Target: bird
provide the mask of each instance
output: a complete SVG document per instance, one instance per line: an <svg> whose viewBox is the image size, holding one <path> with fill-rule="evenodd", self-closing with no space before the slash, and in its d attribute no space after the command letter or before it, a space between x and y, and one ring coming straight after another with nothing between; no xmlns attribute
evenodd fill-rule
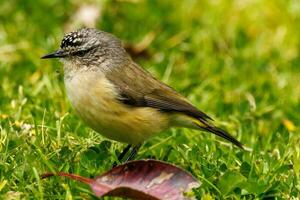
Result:
<svg viewBox="0 0 300 200"><path fill-rule="evenodd" d="M125 162L134 159L142 144L148 139L172 127L183 127L212 133L231 142L242 150L244 145L224 130L214 125L214 120L209 116L197 108L186 98L171 87L157 79L149 72L136 63L126 51L120 39L109 33L93 28L83 28L66 34L63 38L59 49L52 53L44 55L41 59L59 58L63 64L64 78L64 82L67 96L72 106L83 121L95 131L112 140L128 144L117 158L120 162L125 158Z"/></svg>

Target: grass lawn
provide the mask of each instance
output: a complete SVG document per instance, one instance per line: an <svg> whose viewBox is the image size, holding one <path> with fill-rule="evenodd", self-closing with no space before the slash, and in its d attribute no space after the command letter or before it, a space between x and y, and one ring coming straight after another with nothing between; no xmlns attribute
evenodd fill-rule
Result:
<svg viewBox="0 0 300 200"><path fill-rule="evenodd" d="M85 4L78 0L18 0L6 1L2 0L0 6L0 199L96 199L87 186L67 179L54 177L44 180L39 180L39 174L49 171L63 171L93 177L109 169L119 153L125 145L108 140L86 126L75 113L67 100L64 89L62 64L55 60L40 60L41 56L57 49L64 34L85 24L113 33L124 41L133 54L134 60L186 96L199 108L211 116L224 128L239 139L247 147L248 151L242 151L225 141L210 134L183 129L171 129L146 142L138 155L138 159L154 158L176 164L192 173L203 185L194 191L197 199L299 199L300 189L300 36L300 2L296 0L252 1L189 0L185 1L173 0L89 1ZM93 21L93 15L83 20L85 11L96 16Z"/></svg>

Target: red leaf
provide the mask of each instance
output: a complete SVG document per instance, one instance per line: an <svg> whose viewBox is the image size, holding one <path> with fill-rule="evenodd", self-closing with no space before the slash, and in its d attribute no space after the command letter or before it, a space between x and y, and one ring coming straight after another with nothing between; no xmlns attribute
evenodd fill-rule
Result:
<svg viewBox="0 0 300 200"><path fill-rule="evenodd" d="M193 188L200 186L200 183L189 173L173 165L164 162L153 160L141 160L139 161L133 161L118 166L99 176L94 179L90 179L75 175L61 172L56 175L61 176L65 176L70 178L90 185L96 196L100 197L107 196L112 196L127 197L135 199L152 200L162 199L165 200L179 200L188 199L188 197L184 196L184 192L186 192ZM43 178L53 176L53 173L43 174Z"/></svg>

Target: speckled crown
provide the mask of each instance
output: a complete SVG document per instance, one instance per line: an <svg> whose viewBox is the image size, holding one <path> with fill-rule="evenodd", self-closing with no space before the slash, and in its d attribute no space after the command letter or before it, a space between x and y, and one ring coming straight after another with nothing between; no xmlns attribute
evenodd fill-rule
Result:
<svg viewBox="0 0 300 200"><path fill-rule="evenodd" d="M64 36L64 37L61 43L60 47L63 49L69 48L70 47L74 47L78 46L82 44L84 35L83 34L78 32L79 31L75 31L71 32Z"/></svg>

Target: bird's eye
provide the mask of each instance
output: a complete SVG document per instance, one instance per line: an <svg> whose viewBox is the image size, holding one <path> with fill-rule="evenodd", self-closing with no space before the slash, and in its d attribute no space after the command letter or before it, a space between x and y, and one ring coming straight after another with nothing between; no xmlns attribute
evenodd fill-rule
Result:
<svg viewBox="0 0 300 200"><path fill-rule="evenodd" d="M80 50L75 52L72 54L75 56L83 57L87 52L87 50Z"/></svg>
<svg viewBox="0 0 300 200"><path fill-rule="evenodd" d="M75 52L71 54L74 56L82 57L88 53L94 52L96 50L97 46L93 46L93 47L85 49L78 50Z"/></svg>

